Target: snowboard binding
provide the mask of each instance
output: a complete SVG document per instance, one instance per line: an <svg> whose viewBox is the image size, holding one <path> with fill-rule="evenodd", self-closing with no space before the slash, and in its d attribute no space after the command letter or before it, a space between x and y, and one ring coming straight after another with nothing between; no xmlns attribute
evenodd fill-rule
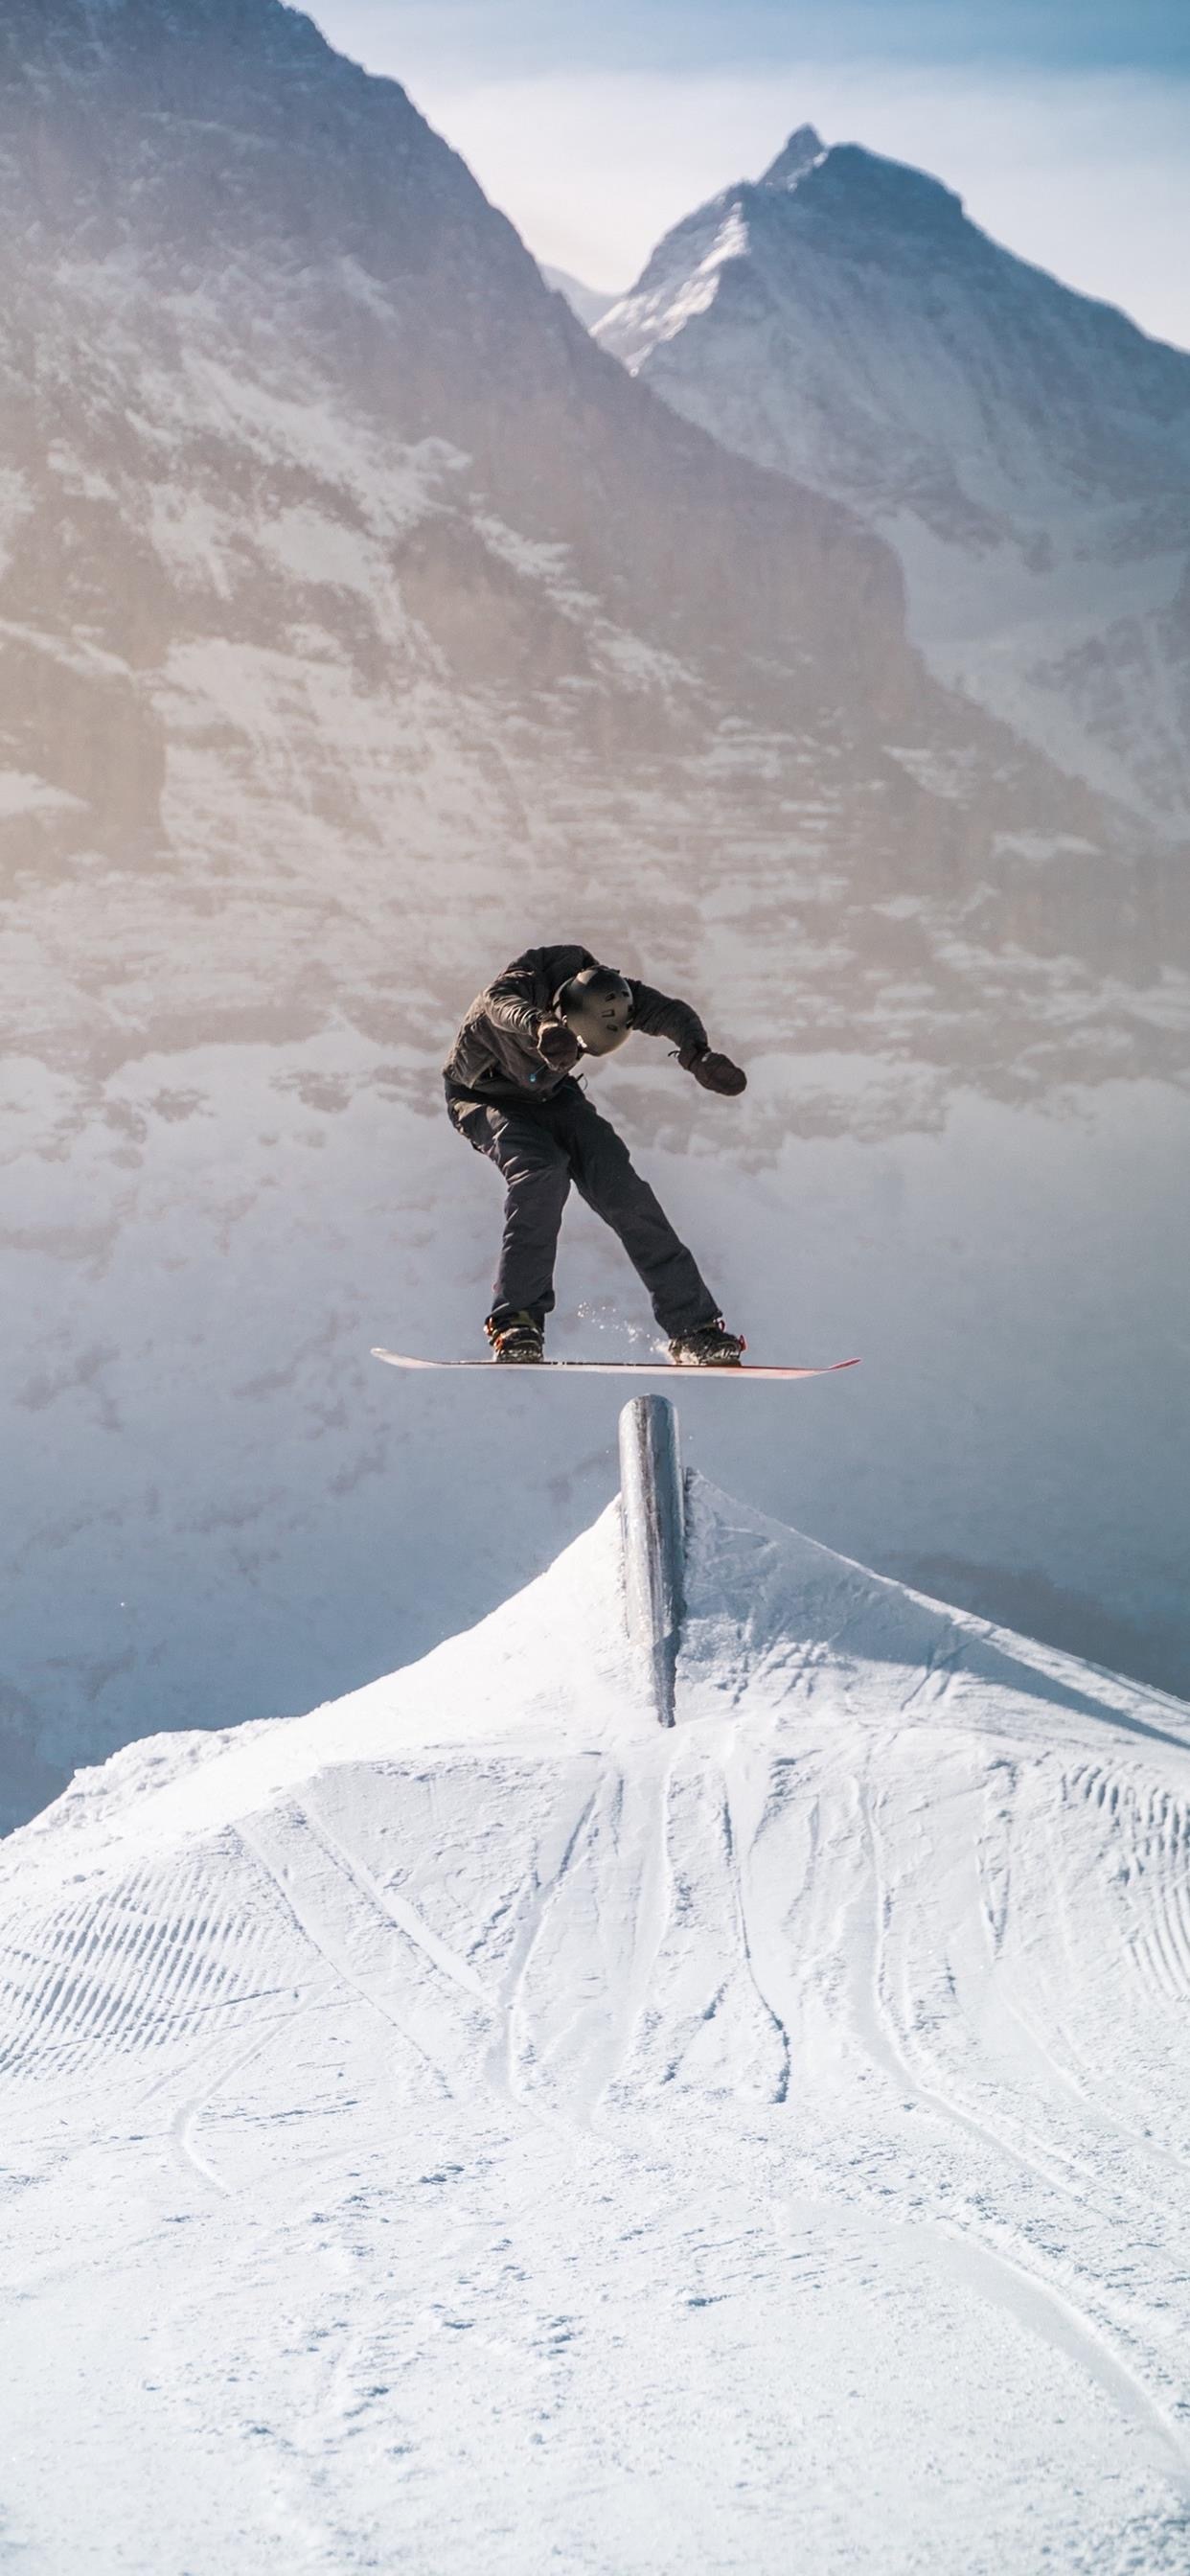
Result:
<svg viewBox="0 0 1190 2576"><path fill-rule="evenodd" d="M721 1317L689 1333L672 1338L669 1343L669 1356L675 1366L696 1367L739 1367L746 1345L744 1338L728 1331Z"/></svg>
<svg viewBox="0 0 1190 2576"><path fill-rule="evenodd" d="M485 1329L495 1362L505 1364L540 1364L544 1359L544 1334L542 1328L528 1312L520 1312L507 1316L486 1318Z"/></svg>

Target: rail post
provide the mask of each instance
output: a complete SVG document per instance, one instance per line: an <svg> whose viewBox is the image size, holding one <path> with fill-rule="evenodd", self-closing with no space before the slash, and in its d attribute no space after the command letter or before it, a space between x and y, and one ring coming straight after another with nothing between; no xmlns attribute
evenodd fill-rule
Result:
<svg viewBox="0 0 1190 2576"><path fill-rule="evenodd" d="M620 1414L621 1508L628 1634L645 1669L658 1722L668 1728L675 1723L675 1673L684 1606L685 1506L676 1409L668 1399L652 1394L630 1400Z"/></svg>

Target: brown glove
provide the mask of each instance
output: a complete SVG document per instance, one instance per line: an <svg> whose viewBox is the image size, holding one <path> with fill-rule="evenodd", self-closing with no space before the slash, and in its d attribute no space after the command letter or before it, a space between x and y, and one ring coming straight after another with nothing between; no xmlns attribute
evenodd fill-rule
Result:
<svg viewBox="0 0 1190 2576"><path fill-rule="evenodd" d="M738 1096L747 1086L747 1074L727 1057L704 1046L693 1045L680 1051L680 1061L683 1068L691 1072L698 1083L711 1092L725 1096Z"/></svg>
<svg viewBox="0 0 1190 2576"><path fill-rule="evenodd" d="M570 1073L583 1051L578 1041L570 1030L560 1021L544 1020L537 1033L537 1050L551 1071L560 1074Z"/></svg>

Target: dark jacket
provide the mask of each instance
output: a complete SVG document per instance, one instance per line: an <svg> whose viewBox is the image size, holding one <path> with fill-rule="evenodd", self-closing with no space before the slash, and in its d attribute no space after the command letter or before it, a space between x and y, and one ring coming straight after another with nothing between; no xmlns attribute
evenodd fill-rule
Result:
<svg viewBox="0 0 1190 2576"><path fill-rule="evenodd" d="M586 948L576 944L534 948L515 960L470 1006L443 1070L448 1098L495 1101L520 1101L550 1098L570 1076L552 1070L537 1052L536 1038L543 1022L555 1016L554 1005L561 988L581 970L599 962ZM698 1016L688 1005L627 977L633 1001L633 1030L669 1039L677 1048L706 1045L706 1033Z"/></svg>

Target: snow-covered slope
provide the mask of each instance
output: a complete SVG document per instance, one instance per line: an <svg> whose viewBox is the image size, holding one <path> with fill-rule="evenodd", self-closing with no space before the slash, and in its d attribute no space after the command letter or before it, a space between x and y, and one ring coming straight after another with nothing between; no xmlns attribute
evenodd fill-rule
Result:
<svg viewBox="0 0 1190 2576"><path fill-rule="evenodd" d="M1182 2570L1190 2480L1184 2244L1190 2206L1183 2035L1190 1978L1190 1711L885 1583L695 1482L689 1619L672 1736L648 1722L622 1646L617 1514L610 1512L523 1595L418 1666L307 1718L134 1745L7 1844L0 1858L6 2226L2 2396L7 2547L28 2574L356 2568L656 2576L793 2564L894 2576L1034 2576L1037 2568Z"/></svg>
<svg viewBox="0 0 1190 2576"><path fill-rule="evenodd" d="M602 319L596 335L680 411L744 454L845 500L897 547L906 577L912 631L936 670L1095 784L1138 804L1156 828L1184 844L1190 829L1190 356L1149 340L1121 314L1073 292L999 248L965 218L959 199L933 179L847 144L826 151L811 128L800 129L762 181L729 189L678 226L658 247L636 287Z"/></svg>

